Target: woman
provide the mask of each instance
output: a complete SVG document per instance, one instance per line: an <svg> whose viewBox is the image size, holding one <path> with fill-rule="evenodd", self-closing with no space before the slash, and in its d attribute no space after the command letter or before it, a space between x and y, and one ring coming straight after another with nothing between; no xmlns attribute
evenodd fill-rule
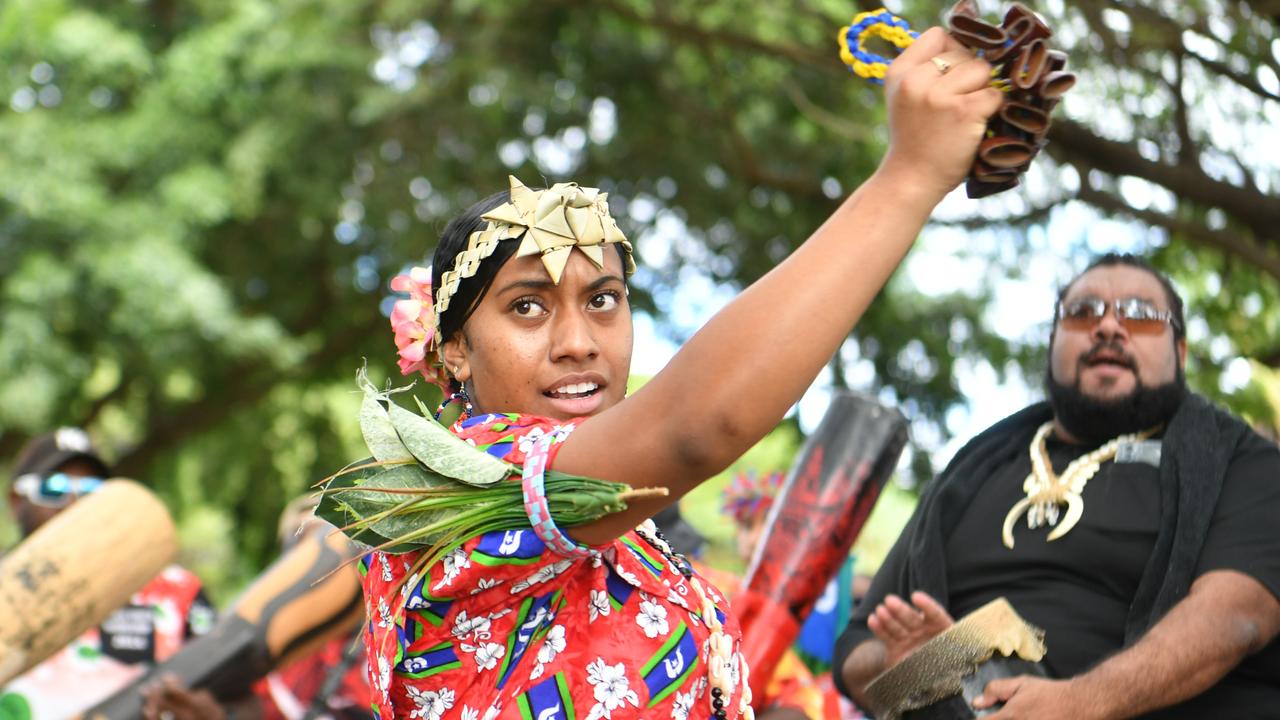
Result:
<svg viewBox="0 0 1280 720"><path fill-rule="evenodd" d="M543 464L572 474L671 490L666 498L633 501L628 509L564 533L536 522L537 532L497 532L471 539L419 576L406 577L416 556L372 553L364 562L372 684L378 717L490 719L751 717L746 670L737 652L737 626L720 594L689 572L651 528L636 525L726 466L777 424L839 346L908 249L934 206L964 177L1000 94L989 87L990 67L933 28L892 64L887 83L892 146L878 169L795 253L717 314L647 386L623 401L633 343L625 280L631 255L598 196L566 185L537 193L522 186L484 201L448 225L435 254L430 289L421 274L396 285L420 293L435 288L434 337L393 314L405 367L429 371L433 356L416 354L436 341L441 366L475 415L453 426L458 436L535 474ZM530 230L556 202L604 227Z"/></svg>

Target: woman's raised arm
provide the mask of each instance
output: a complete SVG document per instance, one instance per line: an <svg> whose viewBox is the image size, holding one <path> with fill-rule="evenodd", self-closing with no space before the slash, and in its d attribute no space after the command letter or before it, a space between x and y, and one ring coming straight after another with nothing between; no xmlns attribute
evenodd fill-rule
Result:
<svg viewBox="0 0 1280 720"><path fill-rule="evenodd" d="M907 252L937 203L962 180L971 164L988 119L1001 105L1001 94L990 86L990 65L966 51L936 27L927 32L891 64L886 80L891 145L879 168L792 255L744 291L701 328L658 375L634 395L584 424L566 441L554 464L559 470L637 485L669 487L668 503L727 466L778 424L836 351ZM572 530L576 540L595 544L617 537L662 507L662 501L635 502L629 510Z"/></svg>

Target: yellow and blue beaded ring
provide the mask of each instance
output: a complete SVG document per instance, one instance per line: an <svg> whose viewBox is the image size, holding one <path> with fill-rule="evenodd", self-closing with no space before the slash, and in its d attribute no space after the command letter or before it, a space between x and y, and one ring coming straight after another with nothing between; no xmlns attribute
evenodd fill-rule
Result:
<svg viewBox="0 0 1280 720"><path fill-rule="evenodd" d="M886 71L891 59L866 50L866 42L873 37L878 37L893 45L900 51L910 46L919 34L912 31L906 21L881 8L875 11L861 13L855 16L851 24L841 29L838 35L841 59L855 74L877 84L883 84Z"/></svg>

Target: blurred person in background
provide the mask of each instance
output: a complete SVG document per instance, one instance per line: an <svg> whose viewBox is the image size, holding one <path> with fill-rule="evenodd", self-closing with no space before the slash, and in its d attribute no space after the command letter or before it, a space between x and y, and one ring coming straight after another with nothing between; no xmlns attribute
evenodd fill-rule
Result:
<svg viewBox="0 0 1280 720"><path fill-rule="evenodd" d="M249 697L221 704L207 691L186 689L172 676L145 690L144 720L322 720L367 720L373 717L370 711L371 695L368 681L366 656L361 623L355 623L348 632L332 639L310 654L272 672L255 684ZM336 532L334 527L315 517L313 512L318 500L317 496L303 496L288 504L282 512L278 532L283 555L289 553L307 534Z"/></svg>
<svg viewBox="0 0 1280 720"><path fill-rule="evenodd" d="M254 690L263 705L262 717L266 720L297 720L326 717L342 720L364 720L374 717L370 711L371 695L368 680L366 655L361 624L357 623L347 634L334 638L315 652L268 675ZM334 527L314 516L313 512L318 502L318 496L310 495L292 501L282 513L279 530L282 552L288 552L307 534L336 532Z"/></svg>
<svg viewBox="0 0 1280 720"><path fill-rule="evenodd" d="M188 640L209 630L215 613L203 593L200 579L181 567L172 564L133 595L127 604L113 612L100 626L91 629L50 658L12 681L0 693L0 707L16 720L31 718L40 720L69 717L89 707L140 677L150 666L173 655ZM95 450L87 434L79 428L65 427L32 439L20 452L14 466L8 493L9 505L24 540L78 499L99 489L111 474L109 466ZM48 602L57 603L60 598L48 598Z"/></svg>

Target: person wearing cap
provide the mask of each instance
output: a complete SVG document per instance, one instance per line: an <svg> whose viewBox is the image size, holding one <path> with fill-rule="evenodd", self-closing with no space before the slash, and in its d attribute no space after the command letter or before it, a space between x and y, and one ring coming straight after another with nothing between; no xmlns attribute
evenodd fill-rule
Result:
<svg viewBox="0 0 1280 720"><path fill-rule="evenodd" d="M301 717L324 714L336 720L372 720L370 705L372 699L368 679L361 621L350 631L357 634L354 640L351 633L334 638L310 654L272 672L254 688L262 707L262 720L296 720ZM313 494L307 494L290 502L281 513L278 536L282 549L287 552L304 537L311 534L327 535L335 531L334 527L313 515L320 498Z"/></svg>
<svg viewBox="0 0 1280 720"><path fill-rule="evenodd" d="M190 638L206 631L212 624L214 610L203 595L201 583L194 573L172 564L131 597L129 602L62 650L0 689L0 706L9 718L67 718L89 707L136 679L151 665L171 656ZM110 468L93 447L86 433L78 428L65 427L32 439L21 451L15 463L8 494L10 507L24 539L80 498L99 489L110 475Z"/></svg>

